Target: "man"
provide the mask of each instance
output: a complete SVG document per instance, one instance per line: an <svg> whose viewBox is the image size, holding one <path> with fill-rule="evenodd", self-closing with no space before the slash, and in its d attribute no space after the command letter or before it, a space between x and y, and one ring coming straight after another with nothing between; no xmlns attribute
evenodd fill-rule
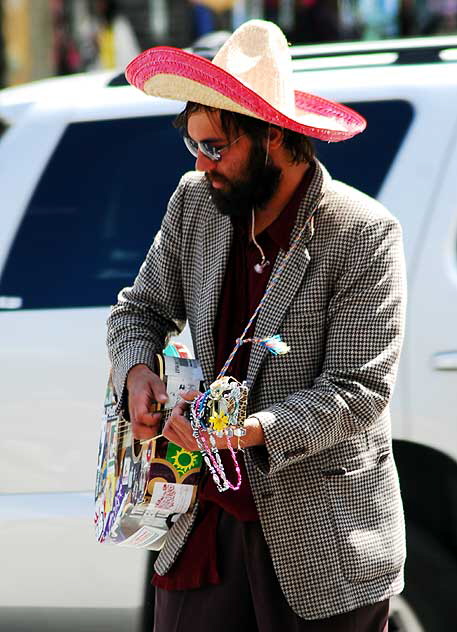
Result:
<svg viewBox="0 0 457 632"><path fill-rule="evenodd" d="M156 632L187 629L210 630L333 630L380 631L387 629L389 598L403 589L404 525L398 482L392 456L389 409L403 334L405 285L401 232L397 221L379 203L333 179L315 158L308 136L339 142L364 130L365 121L351 109L294 90L287 40L273 23L252 20L238 28L211 63L173 48L150 49L131 62L126 72L129 81L147 93L189 101L177 122L196 161L196 172L185 174L172 198L160 230L132 288L124 289L109 318L109 345L120 406L128 406L135 436L146 439L157 434L161 418L149 412L152 401L166 401L166 389L153 371L153 355L162 349L168 336L189 323L196 356L201 362L207 386L213 382L236 343L240 345L225 373L249 385L248 414L236 467L223 438L217 438L221 471L237 490L219 491L211 476L203 476L197 506L174 524L156 563ZM196 393L187 393L162 431L168 439L187 449L198 448L185 412ZM284 355L270 356L262 344L239 344L244 340L270 337L279 334L291 350Z"/></svg>

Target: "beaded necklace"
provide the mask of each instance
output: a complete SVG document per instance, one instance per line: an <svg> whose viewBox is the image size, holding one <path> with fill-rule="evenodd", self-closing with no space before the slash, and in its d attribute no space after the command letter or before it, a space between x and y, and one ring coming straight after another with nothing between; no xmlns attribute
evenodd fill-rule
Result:
<svg viewBox="0 0 457 632"><path fill-rule="evenodd" d="M236 454L231 442L233 436L238 438L238 449L240 449L240 439L247 433L244 427L249 389L245 381L241 383L234 378L226 375L235 355L242 345L250 342L262 346L274 355L286 354L290 349L278 334L263 338L244 338L283 271L288 261L298 245L307 225L310 224L312 232L314 232L314 214L323 196L321 196L314 210L309 216L294 239L281 264L270 280L262 297L216 379L204 393L198 395L190 405L190 418L193 436L219 492L223 492L229 489L236 491L241 487L242 477ZM216 437L225 439L233 461L237 477L236 484L229 481L224 470L216 442ZM205 438L207 433L209 441Z"/></svg>

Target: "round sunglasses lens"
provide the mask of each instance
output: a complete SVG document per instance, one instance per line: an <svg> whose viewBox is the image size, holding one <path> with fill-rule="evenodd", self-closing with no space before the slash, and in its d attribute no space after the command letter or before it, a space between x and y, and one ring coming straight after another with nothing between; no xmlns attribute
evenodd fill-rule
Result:
<svg viewBox="0 0 457 632"><path fill-rule="evenodd" d="M203 142L199 144L199 147L203 154L207 157L213 161L219 161L221 157L221 156L218 149L207 143Z"/></svg>
<svg viewBox="0 0 457 632"><path fill-rule="evenodd" d="M184 143L187 148L194 157L197 158L198 154L198 144L193 140L187 136L184 136Z"/></svg>
<svg viewBox="0 0 457 632"><path fill-rule="evenodd" d="M186 146L189 151L194 157L198 157L198 143L197 143L192 139L187 136L184 136L183 139Z"/></svg>
<svg viewBox="0 0 457 632"><path fill-rule="evenodd" d="M202 142L198 142L194 140L188 136L183 136L184 143L192 155L197 158L198 156L198 150L200 150L203 155L213 161L218 161L222 158L219 150L208 143Z"/></svg>

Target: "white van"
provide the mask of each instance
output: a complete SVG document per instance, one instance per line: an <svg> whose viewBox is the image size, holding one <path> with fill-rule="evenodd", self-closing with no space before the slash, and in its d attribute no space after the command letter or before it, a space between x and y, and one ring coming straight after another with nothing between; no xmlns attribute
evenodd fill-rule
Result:
<svg viewBox="0 0 457 632"><path fill-rule="evenodd" d="M0 92L0 117L4 130L0 140L0 392L2 432L0 507L0 631L151 630L150 557L146 552L97 544L93 530L93 495L98 437L108 366L105 344L105 319L119 289L132 282L159 225L169 197L182 173L194 165L171 121L181 107L179 103L147 97L110 72L45 81ZM299 88L348 104L367 118L369 127L362 135L340 144L316 143L318 156L333 175L377 198L399 218L404 230L409 279L409 307L406 339L393 406L395 447L408 525L408 557L405 592L393 604L390 629L405 632L446 632L457 627L457 292L457 36L415 41L300 47L292 49Z"/></svg>

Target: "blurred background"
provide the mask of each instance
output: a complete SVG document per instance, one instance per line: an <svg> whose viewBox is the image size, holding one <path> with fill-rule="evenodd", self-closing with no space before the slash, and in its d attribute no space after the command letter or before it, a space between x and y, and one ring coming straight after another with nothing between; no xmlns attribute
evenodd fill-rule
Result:
<svg viewBox="0 0 457 632"><path fill-rule="evenodd" d="M273 20L280 25L291 43L311 43L392 38L457 33L457 0L139 0L0 0L0 88L47 77L97 69L121 68L140 51L155 45L190 46L199 38L214 31L231 31L247 19L260 17Z"/></svg>

